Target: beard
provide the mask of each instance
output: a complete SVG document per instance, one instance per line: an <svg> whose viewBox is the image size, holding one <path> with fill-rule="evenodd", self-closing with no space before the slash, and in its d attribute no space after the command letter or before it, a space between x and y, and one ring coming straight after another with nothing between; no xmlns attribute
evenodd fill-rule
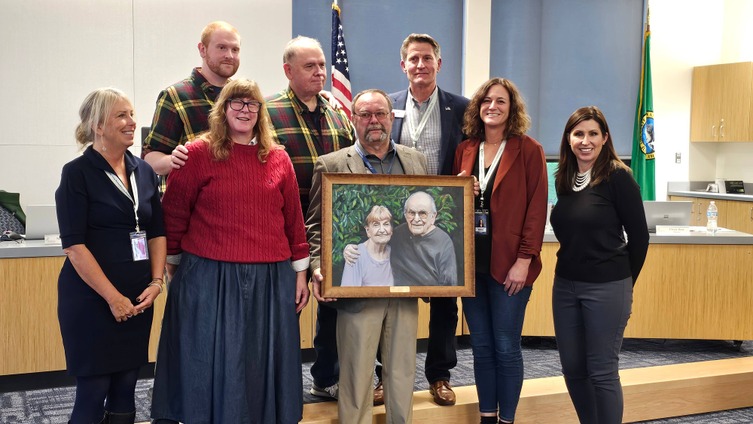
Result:
<svg viewBox="0 0 753 424"><path fill-rule="evenodd" d="M384 141L388 136L385 127L381 125L377 125L368 127L366 132L365 141L371 143ZM378 137L371 136L371 131L380 129L380 133Z"/></svg>
<svg viewBox="0 0 753 424"><path fill-rule="evenodd" d="M239 61L232 61L232 71L228 71L226 66L222 65L230 65L231 63L219 61L214 61L207 58L207 66L212 72L221 77L225 78L229 78L233 76L237 71L239 67Z"/></svg>

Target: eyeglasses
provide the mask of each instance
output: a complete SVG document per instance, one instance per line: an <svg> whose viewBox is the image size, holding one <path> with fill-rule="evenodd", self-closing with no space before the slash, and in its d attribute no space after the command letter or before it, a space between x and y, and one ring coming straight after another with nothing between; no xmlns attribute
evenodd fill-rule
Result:
<svg viewBox="0 0 753 424"><path fill-rule="evenodd" d="M365 121L370 121L372 116L376 117L379 120L384 120L391 113L383 111L375 112L370 112L365 111L361 112L355 113L356 116Z"/></svg>
<svg viewBox="0 0 753 424"><path fill-rule="evenodd" d="M406 217L408 217L408 219L414 219L417 215L421 220L425 220L429 217L430 213L426 211L417 211L409 210L405 212Z"/></svg>
<svg viewBox="0 0 753 424"><path fill-rule="evenodd" d="M231 109L237 111L242 111L245 105L250 113L255 113L259 112L262 103L256 101L244 101L240 99L230 99L228 103Z"/></svg>

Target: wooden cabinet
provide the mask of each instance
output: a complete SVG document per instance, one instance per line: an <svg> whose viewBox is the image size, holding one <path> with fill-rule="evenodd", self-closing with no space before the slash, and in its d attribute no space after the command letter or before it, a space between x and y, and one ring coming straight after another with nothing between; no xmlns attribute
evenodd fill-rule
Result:
<svg viewBox="0 0 753 424"><path fill-rule="evenodd" d="M625 332L625 337L632 338L738 340L750 340L753 335L753 322L750 318L750 301L753 297L753 267L748 266L753 258L753 245L736 245L650 244L645 263L634 290L632 313ZM558 244L545 242L541 253L544 269L534 284L532 294L526 310L523 331L523 336L554 336L552 310L552 284Z"/></svg>
<svg viewBox="0 0 753 424"><path fill-rule="evenodd" d="M20 258L0 258L0 325L0 376L16 374L64 370L66 366L62 341L57 315L57 278L66 257L60 256L48 257ZM155 308L149 346L149 361L155 361L166 297L164 294L157 297L154 304Z"/></svg>
<svg viewBox="0 0 753 424"><path fill-rule="evenodd" d="M706 226L706 213L711 200L709 199L692 197L676 196L673 195L668 197L672 201L689 201L693 202L691 210L691 221L689 224L692 226ZM718 210L718 219L717 223L719 227L728 228L727 223L727 201L723 200L714 200Z"/></svg>
<svg viewBox="0 0 753 424"><path fill-rule="evenodd" d="M718 222L718 226L721 227L746 233L753 234L753 202L726 200L714 200L719 210ZM689 201L693 202L691 213L691 221L690 225L697 226L706 226L706 211L711 199L671 195L668 200L675 201Z"/></svg>
<svg viewBox="0 0 753 424"><path fill-rule="evenodd" d="M732 229L738 231L753 234L753 202L735 201L727 201L726 209L727 219L726 228Z"/></svg>
<svg viewBox="0 0 753 424"><path fill-rule="evenodd" d="M693 70L691 109L691 127L690 140L694 142L753 142L753 69L753 62L737 63L696 67Z"/></svg>

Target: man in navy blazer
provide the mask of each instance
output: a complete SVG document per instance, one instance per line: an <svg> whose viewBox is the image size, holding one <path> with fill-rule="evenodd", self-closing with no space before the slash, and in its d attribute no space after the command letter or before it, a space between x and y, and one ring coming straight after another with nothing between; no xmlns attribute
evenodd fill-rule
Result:
<svg viewBox="0 0 753 424"><path fill-rule="evenodd" d="M438 100L441 124L441 146L438 152L437 159L438 166L434 175L452 175L452 166L456 148L464 138L462 131L463 118L469 99L443 90L435 84ZM401 137L405 120L405 112L408 95L408 90L403 90L389 95L398 114L396 114L391 135L393 140L400 144L414 146L410 136ZM416 146L418 150L426 154L420 147ZM405 125L407 131L409 125Z"/></svg>
<svg viewBox="0 0 753 424"><path fill-rule="evenodd" d="M427 157L428 174L452 175L452 167L456 148L464 138L462 131L464 113L469 101L467 98L444 91L438 87L436 78L442 64L440 45L428 34L410 34L401 45L401 66L409 81L409 89L390 94L395 114L391 135L393 140L397 143L415 148ZM425 373L435 402L440 405L455 405L455 395L449 383L451 370L457 363L455 333L458 320L457 298L432 298L430 305L429 337L425 367ZM377 388L377 394L381 388L381 383ZM375 393L375 401L380 396Z"/></svg>

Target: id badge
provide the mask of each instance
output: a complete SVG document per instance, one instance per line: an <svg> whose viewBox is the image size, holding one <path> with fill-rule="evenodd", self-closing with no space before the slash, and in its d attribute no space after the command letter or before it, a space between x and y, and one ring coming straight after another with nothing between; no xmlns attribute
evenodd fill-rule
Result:
<svg viewBox="0 0 753 424"><path fill-rule="evenodd" d="M136 232L131 232L130 237L132 249L133 260L136 261L149 260L149 254L147 246L146 231L138 231Z"/></svg>
<svg viewBox="0 0 753 424"><path fill-rule="evenodd" d="M488 234L489 213L489 209L476 209L474 215L474 227L476 235L484 235L484 236Z"/></svg>

